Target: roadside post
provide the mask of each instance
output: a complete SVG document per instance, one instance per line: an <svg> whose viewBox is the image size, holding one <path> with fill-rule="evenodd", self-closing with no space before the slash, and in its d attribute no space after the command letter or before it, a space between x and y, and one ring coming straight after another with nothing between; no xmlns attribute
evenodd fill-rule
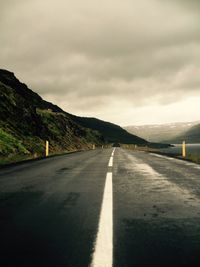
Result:
<svg viewBox="0 0 200 267"><path fill-rule="evenodd" d="M49 141L46 141L46 145L45 156L48 157L49 155Z"/></svg>
<svg viewBox="0 0 200 267"><path fill-rule="evenodd" d="M96 146L95 145L94 143L93 145L93 150L94 150Z"/></svg>
<svg viewBox="0 0 200 267"><path fill-rule="evenodd" d="M183 141L182 146L182 157L185 158L186 156L186 143L187 142Z"/></svg>

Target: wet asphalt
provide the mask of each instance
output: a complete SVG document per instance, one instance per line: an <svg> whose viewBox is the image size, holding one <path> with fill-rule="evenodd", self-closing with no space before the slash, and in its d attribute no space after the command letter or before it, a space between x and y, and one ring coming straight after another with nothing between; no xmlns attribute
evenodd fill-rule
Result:
<svg viewBox="0 0 200 267"><path fill-rule="evenodd" d="M68 267L89 266L92 260L98 228L99 219L109 159L112 152L112 148L75 153L34 162L27 163L0 170L0 266L47 266ZM200 166L179 160L145 153L125 150L118 147L115 152L113 167L113 263L113 267L152 266L198 266L200 261Z"/></svg>

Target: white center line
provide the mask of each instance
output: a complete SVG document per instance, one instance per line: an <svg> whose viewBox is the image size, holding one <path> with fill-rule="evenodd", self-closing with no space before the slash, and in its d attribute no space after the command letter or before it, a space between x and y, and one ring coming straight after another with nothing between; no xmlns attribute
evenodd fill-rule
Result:
<svg viewBox="0 0 200 267"><path fill-rule="evenodd" d="M112 172L107 172L106 180L105 185L102 205L101 210L98 230L97 237L95 245L95 248L91 265L91 267L112 267L113 263L113 186L112 182L113 176ZM110 162L113 163L113 156L112 158L111 156L108 167L110 164Z"/></svg>
<svg viewBox="0 0 200 267"><path fill-rule="evenodd" d="M115 151L115 147L111 155L113 158Z"/></svg>
<svg viewBox="0 0 200 267"><path fill-rule="evenodd" d="M100 217L99 226L96 243L95 247L95 251L93 256L93 260L91 266L94 267L112 267L113 259L113 197L112 178L112 174L111 172L107 173L107 174L104 192L103 200Z"/></svg>
<svg viewBox="0 0 200 267"><path fill-rule="evenodd" d="M109 162L108 167L112 167L113 165L113 156L111 156Z"/></svg>

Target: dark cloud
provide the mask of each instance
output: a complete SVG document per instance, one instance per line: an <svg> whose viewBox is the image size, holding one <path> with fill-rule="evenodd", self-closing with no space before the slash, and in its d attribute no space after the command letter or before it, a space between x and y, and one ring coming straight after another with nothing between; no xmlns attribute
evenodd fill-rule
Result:
<svg viewBox="0 0 200 267"><path fill-rule="evenodd" d="M108 111L102 114L107 119L111 118L113 104L120 109L128 107L137 109L146 105L169 105L194 96L200 97L200 54L199 50L200 40L199 1L173 0L166 1L160 0L143 0L139 1L127 0L123 1L117 0L102 0L101 4L96 0L75 1L63 0L56 1L52 0L7 0L0 3L1 34L0 51L1 67L14 71L18 77L43 96L61 105L69 111L89 114L92 110L97 117L102 108ZM119 117L118 122L123 121L123 117Z"/></svg>

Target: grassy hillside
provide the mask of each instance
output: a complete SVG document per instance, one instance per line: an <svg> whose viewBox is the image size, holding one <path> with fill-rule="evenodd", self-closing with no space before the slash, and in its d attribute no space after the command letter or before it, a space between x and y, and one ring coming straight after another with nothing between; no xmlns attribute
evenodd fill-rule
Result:
<svg viewBox="0 0 200 267"><path fill-rule="evenodd" d="M15 154L29 154L41 156L44 154L44 148L45 140L49 140L51 145L51 152L56 153L65 150L71 150L91 147L92 143L99 144L104 142L103 137L99 133L76 124L69 116L56 106L43 100L40 96L28 89L27 86L19 82L12 73L6 71L0 70L0 150L0 157Z"/></svg>
<svg viewBox="0 0 200 267"><path fill-rule="evenodd" d="M120 127L111 123L106 122L92 118L81 118L65 112L57 106L44 100L16 78L13 73L5 70L0 70L0 161L2 158L23 155L31 157L44 156L45 144L46 139L50 142L50 149L51 153L57 153L68 150L69 151L76 149L86 149L91 148L93 144L99 145L107 143L117 142L122 143L147 144L146 140L130 134Z"/></svg>
<svg viewBox="0 0 200 267"><path fill-rule="evenodd" d="M20 141L10 134L9 134L1 129L0 130L0 154L7 155L7 156L14 153L27 154L29 154L28 150L25 147Z"/></svg>

